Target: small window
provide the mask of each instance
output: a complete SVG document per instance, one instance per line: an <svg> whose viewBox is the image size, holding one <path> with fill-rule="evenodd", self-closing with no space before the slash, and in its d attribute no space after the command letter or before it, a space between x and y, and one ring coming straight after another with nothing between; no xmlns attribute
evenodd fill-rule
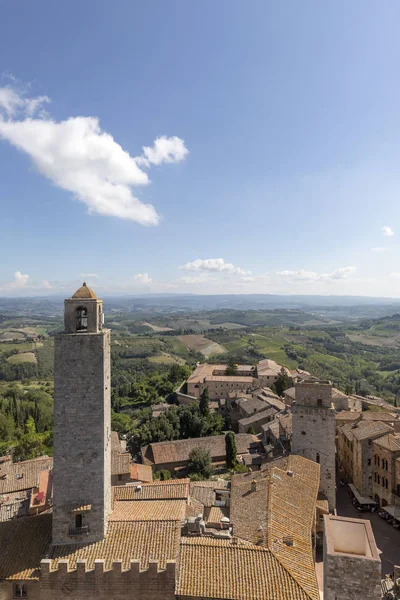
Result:
<svg viewBox="0 0 400 600"><path fill-rule="evenodd" d="M123 477L123 475L122 474L118 474L118 480L121 481L122 481Z"/></svg>
<svg viewBox="0 0 400 600"><path fill-rule="evenodd" d="M386 479L385 484L385 488L388 489L388 479Z"/></svg>
<svg viewBox="0 0 400 600"><path fill-rule="evenodd" d="M83 524L83 519L82 514L77 514L75 517L75 527L78 528L82 528Z"/></svg>
<svg viewBox="0 0 400 600"><path fill-rule="evenodd" d="M368 446L371 446L372 444L372 440L370 440L372 439L368 440Z"/></svg>
<svg viewBox="0 0 400 600"><path fill-rule="evenodd" d="M306 435L306 432L304 431L301 432L302 435Z"/></svg>
<svg viewBox="0 0 400 600"><path fill-rule="evenodd" d="M316 453L316 461L319 465L320 463L320 454L318 453Z"/></svg>
<svg viewBox="0 0 400 600"><path fill-rule="evenodd" d="M371 464L371 459L369 458L367 462L369 467Z"/></svg>
<svg viewBox="0 0 400 600"><path fill-rule="evenodd" d="M87 330L88 319L87 314L87 308L82 306L76 309L76 327L77 331L83 331Z"/></svg>
<svg viewBox="0 0 400 600"><path fill-rule="evenodd" d="M26 598L28 597L27 592L27 586L24 584L15 584L13 590L13 594L14 598Z"/></svg>
<svg viewBox="0 0 400 600"><path fill-rule="evenodd" d="M322 399L317 399L317 407L322 407Z"/></svg>

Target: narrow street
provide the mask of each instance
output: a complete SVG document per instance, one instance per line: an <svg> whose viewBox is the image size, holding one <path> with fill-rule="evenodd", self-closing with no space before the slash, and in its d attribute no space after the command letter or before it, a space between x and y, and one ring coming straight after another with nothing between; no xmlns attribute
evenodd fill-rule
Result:
<svg viewBox="0 0 400 600"><path fill-rule="evenodd" d="M382 576L393 572L393 564L400 565L400 530L395 529L385 520L378 516L377 512L373 513L369 512L361 513L352 505L348 486L342 487L338 485L337 494L337 515L345 517L354 517L367 520L370 520L378 549L382 552L381 556L382 566Z"/></svg>

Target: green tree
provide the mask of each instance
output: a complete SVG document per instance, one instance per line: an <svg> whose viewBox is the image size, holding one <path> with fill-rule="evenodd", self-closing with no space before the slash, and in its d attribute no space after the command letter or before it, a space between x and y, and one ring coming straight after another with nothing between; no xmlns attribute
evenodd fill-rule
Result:
<svg viewBox="0 0 400 600"><path fill-rule="evenodd" d="M235 362L234 358L230 358L228 361L228 362L225 373L228 376L236 376L238 372L238 368L236 363Z"/></svg>
<svg viewBox="0 0 400 600"><path fill-rule="evenodd" d="M31 415L27 420L25 426L26 431L21 437L14 450L14 459L21 460L28 460L47 453L47 448L44 442L44 434L37 434L34 420Z"/></svg>
<svg viewBox="0 0 400 600"><path fill-rule="evenodd" d="M226 463L228 468L233 469L237 461L237 452L235 436L234 432L230 431L225 434L226 457Z"/></svg>
<svg viewBox="0 0 400 600"><path fill-rule="evenodd" d="M253 426L250 426L247 431L248 434L254 435L256 434L255 430Z"/></svg>
<svg viewBox="0 0 400 600"><path fill-rule="evenodd" d="M289 376L286 371L284 367L282 367L280 372L274 384L275 389L278 396L282 396L283 392L287 389L293 386L293 381Z"/></svg>
<svg viewBox="0 0 400 600"><path fill-rule="evenodd" d="M209 414L209 396L208 387L206 387L203 391L200 398L199 407L200 413L203 417L207 417Z"/></svg>
<svg viewBox="0 0 400 600"><path fill-rule="evenodd" d="M190 477L196 476L194 477L198 480L203 479L207 479L210 477L212 466L212 462L211 455L209 451L200 447L194 449L189 453L188 471Z"/></svg>

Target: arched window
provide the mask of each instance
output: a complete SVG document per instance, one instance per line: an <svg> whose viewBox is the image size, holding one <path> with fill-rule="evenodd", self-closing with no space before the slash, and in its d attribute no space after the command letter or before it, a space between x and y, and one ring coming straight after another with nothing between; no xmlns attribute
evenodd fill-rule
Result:
<svg viewBox="0 0 400 600"><path fill-rule="evenodd" d="M380 476L378 473L377 478L377 483L380 484Z"/></svg>
<svg viewBox="0 0 400 600"><path fill-rule="evenodd" d="M378 455L377 460L377 464L379 468L380 465L380 459Z"/></svg>
<svg viewBox="0 0 400 600"><path fill-rule="evenodd" d="M82 514L76 514L75 519L75 527L78 528L82 528L83 524L83 519Z"/></svg>
<svg viewBox="0 0 400 600"><path fill-rule="evenodd" d="M385 488L388 489L388 479L386 479L385 484Z"/></svg>
<svg viewBox="0 0 400 600"><path fill-rule="evenodd" d="M87 325L88 321L87 314L87 308L82 306L81 306L76 309L76 330L79 331L83 331L87 330Z"/></svg>

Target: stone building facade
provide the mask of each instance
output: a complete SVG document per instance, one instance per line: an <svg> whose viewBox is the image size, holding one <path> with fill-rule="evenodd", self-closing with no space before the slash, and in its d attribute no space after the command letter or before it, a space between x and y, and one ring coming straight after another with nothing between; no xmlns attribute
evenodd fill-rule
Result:
<svg viewBox="0 0 400 600"><path fill-rule="evenodd" d="M320 478L320 492L325 495L328 500L330 510L334 509L336 505L335 458L335 411L332 401L332 383L324 380L306 380L296 384L296 400L292 410L293 414L292 421L292 452L319 463L321 467Z"/></svg>
<svg viewBox="0 0 400 600"><path fill-rule="evenodd" d="M325 515L324 520L325 535L324 540L324 600L352 600L359 598L366 600L379 600L381 596L381 563L370 523L368 520L354 519Z"/></svg>
<svg viewBox="0 0 400 600"><path fill-rule="evenodd" d="M389 423L385 423L380 421L370 421L358 420L339 427L337 439L337 459L339 470L340 478L347 482L354 484L361 496L366 497L373 497L373 473L374 469L373 460L373 447L374 441L393 431L392 427Z"/></svg>
<svg viewBox="0 0 400 600"><path fill-rule="evenodd" d="M389 433L373 441L372 450L373 459L372 463L373 475L372 482L374 499L383 507L390 505L400 505L400 434Z"/></svg>
<svg viewBox="0 0 400 600"><path fill-rule="evenodd" d="M80 541L91 542L103 539L106 531L107 518L111 510L111 467L110 332L102 327L102 302L85 284L69 299L65 300L65 331L55 337L54 420L54 481L53 544L74 544Z"/></svg>

